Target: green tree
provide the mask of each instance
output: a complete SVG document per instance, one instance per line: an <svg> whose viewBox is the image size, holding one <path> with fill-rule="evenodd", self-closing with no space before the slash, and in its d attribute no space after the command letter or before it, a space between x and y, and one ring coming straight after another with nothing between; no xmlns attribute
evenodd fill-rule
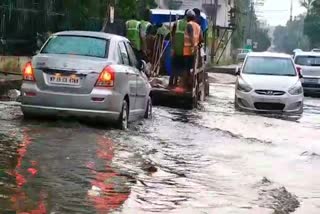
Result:
<svg viewBox="0 0 320 214"><path fill-rule="evenodd" d="M291 21L289 21L286 26L277 26L274 32L274 45L276 50L282 52L291 53L295 49L309 50L310 46L308 37L304 34L304 16L300 16Z"/></svg>
<svg viewBox="0 0 320 214"><path fill-rule="evenodd" d="M265 29L258 28L256 31L255 35L256 39L253 41L255 42L259 43L258 44L257 48L255 48L255 51L266 51L271 45L271 40L269 36L268 35L268 31L269 30Z"/></svg>
<svg viewBox="0 0 320 214"><path fill-rule="evenodd" d="M239 48L243 48L247 39L252 39L258 43L258 48L257 46L256 51L264 51L269 48L271 44L271 40L268 35L268 31L264 29L260 28L260 24L254 11L251 11L250 5L251 1L249 0L235 0L236 14L236 27L232 41L232 45L234 49Z"/></svg>
<svg viewBox="0 0 320 214"><path fill-rule="evenodd" d="M307 14L309 14L310 9L311 11L312 5L315 0L300 0L300 2L301 6L302 6L307 9Z"/></svg>
<svg viewBox="0 0 320 214"><path fill-rule="evenodd" d="M311 4L311 7L305 19L304 24L304 30L305 34L309 37L311 44L313 47L320 46L320 36L319 38L320 32L320 0L313 0Z"/></svg>
<svg viewBox="0 0 320 214"><path fill-rule="evenodd" d="M243 47L245 42L246 32L248 28L248 14L250 5L250 1L248 0L237 0L236 2L235 0L236 16L236 27L232 40L232 45L233 49L240 48L242 48Z"/></svg>

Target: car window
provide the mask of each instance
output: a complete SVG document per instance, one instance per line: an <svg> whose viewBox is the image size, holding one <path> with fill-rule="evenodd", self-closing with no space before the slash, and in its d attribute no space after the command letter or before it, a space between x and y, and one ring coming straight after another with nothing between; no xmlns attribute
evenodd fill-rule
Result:
<svg viewBox="0 0 320 214"><path fill-rule="evenodd" d="M252 57L248 57L245 63L243 71L244 74L266 75L287 76L296 76L297 74L293 63L291 59L287 58L267 57L260 57L250 56Z"/></svg>
<svg viewBox="0 0 320 214"><path fill-rule="evenodd" d="M130 65L133 67L137 67L138 62L132 47L131 47L130 43L126 42L126 44L125 42L129 56L130 61Z"/></svg>
<svg viewBox="0 0 320 214"><path fill-rule="evenodd" d="M297 56L295 60L295 62L297 65L308 66L320 66L320 56Z"/></svg>
<svg viewBox="0 0 320 214"><path fill-rule="evenodd" d="M119 47L117 51L118 56L118 60L119 64L124 64L124 62L122 58L122 56L119 45L117 46Z"/></svg>
<svg viewBox="0 0 320 214"><path fill-rule="evenodd" d="M109 41L104 39L92 37L76 36L53 36L42 50L41 53L52 54L68 54L86 56L103 58L107 57L109 46Z"/></svg>
<svg viewBox="0 0 320 214"><path fill-rule="evenodd" d="M125 46L124 42L120 42L119 44L119 48L123 64L128 65L130 65L129 58L126 47Z"/></svg>

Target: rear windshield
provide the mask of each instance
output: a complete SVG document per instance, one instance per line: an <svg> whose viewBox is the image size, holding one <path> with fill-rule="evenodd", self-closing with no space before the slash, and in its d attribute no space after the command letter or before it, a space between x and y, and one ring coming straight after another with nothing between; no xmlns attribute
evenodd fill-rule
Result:
<svg viewBox="0 0 320 214"><path fill-rule="evenodd" d="M264 75L286 76L297 76L296 71L291 59L286 58L268 57L256 57L250 56L252 57L248 57L243 70L243 73L247 74Z"/></svg>
<svg viewBox="0 0 320 214"><path fill-rule="evenodd" d="M95 57L102 58L106 58L108 50L109 42L108 40L93 37L73 36L53 36L49 41L44 48L43 48L41 53L54 54L67 54L85 56Z"/></svg>
<svg viewBox="0 0 320 214"><path fill-rule="evenodd" d="M297 56L295 60L295 62L297 65L308 66L320 66L320 56Z"/></svg>

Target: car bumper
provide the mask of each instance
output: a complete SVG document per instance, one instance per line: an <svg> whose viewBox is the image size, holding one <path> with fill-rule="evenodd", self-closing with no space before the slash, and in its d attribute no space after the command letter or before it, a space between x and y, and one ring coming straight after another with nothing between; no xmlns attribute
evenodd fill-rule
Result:
<svg viewBox="0 0 320 214"><path fill-rule="evenodd" d="M318 84L311 84L303 83L304 92L307 93L313 93L320 94L320 83Z"/></svg>
<svg viewBox="0 0 320 214"><path fill-rule="evenodd" d="M119 113L117 112L105 111L89 110L83 109L61 108L44 106L28 105L23 105L22 103L21 107L22 111L24 114L41 116L56 116L60 117L67 116L72 116L76 117L96 119L103 120L109 120L116 121L119 117Z"/></svg>
<svg viewBox="0 0 320 214"><path fill-rule="evenodd" d="M98 118L103 118L107 119L114 120L118 118L120 114L124 97L120 94L108 89L93 89L90 94L73 94L59 93L48 91L41 91L35 84L29 83L23 83L21 90L22 93L21 106L23 113L27 113L35 115L44 116L46 115L51 116L60 116L58 115Z"/></svg>
<svg viewBox="0 0 320 214"><path fill-rule="evenodd" d="M258 94L253 91L248 93L243 92L236 90L236 100L239 108L246 110L261 112L288 113L297 113L303 111L303 102L304 98L303 94L299 95L293 95L285 94L281 96L277 96L261 95Z"/></svg>

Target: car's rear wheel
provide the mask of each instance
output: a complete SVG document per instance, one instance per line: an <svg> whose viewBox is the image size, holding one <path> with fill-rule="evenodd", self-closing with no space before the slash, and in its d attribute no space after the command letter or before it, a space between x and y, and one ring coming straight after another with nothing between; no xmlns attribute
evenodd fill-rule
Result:
<svg viewBox="0 0 320 214"><path fill-rule="evenodd" d="M128 126L129 110L128 102L125 100L124 100L122 105L122 109L117 123L118 128L122 130L127 130Z"/></svg>
<svg viewBox="0 0 320 214"><path fill-rule="evenodd" d="M150 96L149 97L147 103L147 105L144 117L146 119L151 119L153 115L152 108L153 110L152 100Z"/></svg>

